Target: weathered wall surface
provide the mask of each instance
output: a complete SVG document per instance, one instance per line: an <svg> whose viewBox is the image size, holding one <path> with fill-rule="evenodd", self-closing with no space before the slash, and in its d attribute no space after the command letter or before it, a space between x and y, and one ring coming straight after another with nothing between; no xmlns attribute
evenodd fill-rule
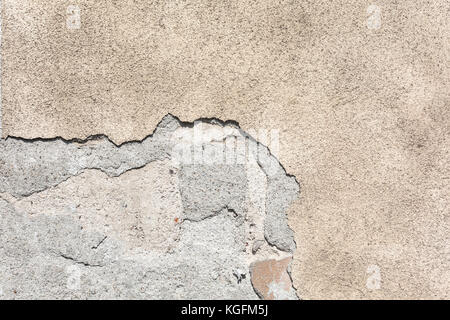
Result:
<svg viewBox="0 0 450 320"><path fill-rule="evenodd" d="M236 127L201 122L186 128L169 115L162 120L154 134L143 141L130 143L117 147L104 137L83 142L65 142L60 139L48 141L25 141L14 139L0 141L0 238L0 284L3 298L60 298L249 299L263 298L280 299L297 299L291 282L289 265L296 247L292 230L288 226L286 210L300 192L295 178L286 176L285 171L267 150L246 136Z"/></svg>
<svg viewBox="0 0 450 320"><path fill-rule="evenodd" d="M291 268L295 287L301 298L450 298L449 135L449 3L445 1L270 1L144 1L80 0L75 2L50 0L23 1L3 0L2 71L3 136L27 138L84 138L97 134L106 135L117 144L146 137L166 114L171 113L185 121L208 117L237 121L243 130L264 128L279 130L280 153L276 156L288 173L294 175L301 185L301 196L290 206L288 216L297 246ZM50 185L72 174L62 169L49 177ZM67 9L72 4L79 5L80 25ZM36 181L29 186L40 190L42 182ZM12 186L11 192L24 192L20 186Z"/></svg>

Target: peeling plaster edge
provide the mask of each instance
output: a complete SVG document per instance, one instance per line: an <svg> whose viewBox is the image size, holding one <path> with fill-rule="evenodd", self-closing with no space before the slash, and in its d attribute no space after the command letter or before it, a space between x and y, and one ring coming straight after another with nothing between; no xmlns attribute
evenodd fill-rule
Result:
<svg viewBox="0 0 450 320"><path fill-rule="evenodd" d="M83 139L77 138L67 139L60 136L49 138L42 137L30 138L26 138L10 135L6 136L5 140L15 140L27 143L44 142L52 142L61 141L67 144L86 144L92 141L103 141L111 143L114 147L119 148L126 145L133 144L140 144L153 137L157 131L163 128L162 124L166 121L167 117L173 118L179 127L189 128L193 128L197 122L216 125L220 125L221 127L230 126L236 129L243 137L247 138L253 143L264 148L268 151L268 157L273 157L278 163L284 174L289 178L293 178L298 187L298 194L301 195L301 185L295 175L289 174L281 162L271 151L269 147L260 142L240 127L239 122L232 120L222 120L214 117L208 118L199 118L191 122L181 120L169 112L160 120L152 132L141 140L132 140L126 141L120 144L116 143L105 134L99 134L91 135ZM137 167L130 168L117 175L110 175L101 168L84 168L75 174L68 177L57 184L29 194L23 195L19 198L26 198L36 193L42 192L46 190L56 188L63 183L90 170L97 170L102 172L111 178L116 178L130 171L140 169L153 162L158 160L156 159ZM291 285L297 299L301 299L293 280L291 272L291 266L293 262L297 245L294 237L293 241L295 246L292 255L292 259L286 270L291 281ZM60 254L61 258L72 260L76 263L82 264L86 266L91 266L82 261L76 261L72 257L68 257ZM260 168L269 179L269 176L259 161L256 161ZM229 211L228 207L224 207L212 216L218 215L225 209ZM262 298L258 292L252 285L253 289L258 296ZM270 246L277 247L266 239L265 239ZM94 267L103 267L100 265L91 265ZM186 220L194 223L199 221ZM0 123L1 121L1 106L0 108ZM285 213L288 219L287 212ZM2 197L3 200L8 201Z"/></svg>
<svg viewBox="0 0 450 320"><path fill-rule="evenodd" d="M67 144L77 143L80 144L87 144L88 142L95 141L104 140L111 143L113 145L118 148L130 144L142 143L149 138L152 138L156 132L160 127L167 117L171 117L176 120L180 127L193 128L196 121L197 122L202 122L210 124L217 124L223 126L230 125L239 129L239 125L236 121L230 120L223 121L217 118L198 118L192 122L182 121L176 116L168 112L157 124L152 132L141 139L129 140L123 142L118 144L112 139L107 135L102 133L90 135L85 138L64 138L63 136L45 137L41 137L29 138L11 135L5 136L5 141L9 139L32 143L35 142L52 142L61 141Z"/></svg>
<svg viewBox="0 0 450 320"><path fill-rule="evenodd" d="M276 159L286 176L293 178L299 187L301 189L301 185L295 175L288 172L279 159L271 152L270 147L263 144L242 129L238 121L227 119L229 120L224 120L214 117L200 117L191 122L180 120L180 118L168 112L157 124L152 132L144 137L143 139L129 140L118 144L107 135L105 134L98 134L90 135L85 138L74 138L68 139L61 136L49 137L42 137L28 138L12 135L8 135L3 139L7 140L11 139L28 143L41 142L52 142L61 141L67 144L71 144L75 143L82 144L87 144L87 142L104 140L112 144L117 148L130 144L140 144L148 139L153 137L167 117L171 117L176 120L176 121L180 127L193 128L196 122L201 122L209 124L220 125L221 127L230 126L234 127L243 136L247 138L258 146L262 146L268 150L269 156ZM1 101L0 103L0 124L1 122ZM0 35L0 45L1 43L1 33ZM0 86L0 96L1 94L1 84ZM0 127L0 137L1 135L1 125ZM0 66L0 73L1 71L1 64ZM0 1L0 8L1 6L1 0Z"/></svg>

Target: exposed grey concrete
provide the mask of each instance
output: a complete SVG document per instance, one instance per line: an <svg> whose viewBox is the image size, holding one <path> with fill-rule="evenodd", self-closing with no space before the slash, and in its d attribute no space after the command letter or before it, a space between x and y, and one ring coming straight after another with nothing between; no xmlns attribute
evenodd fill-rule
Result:
<svg viewBox="0 0 450 320"><path fill-rule="evenodd" d="M150 162L160 159L166 159L170 157L170 133L176 130L180 125L178 121L169 116L163 119L153 134L141 142L130 142L118 147L105 137L92 137L84 141L65 141L61 139L39 140L25 140L14 138L0 141L0 167L2 174L0 178L0 192L8 192L15 196L26 196L58 184L70 177L78 174L85 169L98 169L106 173L110 176L117 176L128 170L141 167Z"/></svg>
<svg viewBox="0 0 450 320"><path fill-rule="evenodd" d="M258 299L250 279L249 267L254 262L291 257L295 249L292 230L288 226L286 211L290 203L298 196L299 188L294 178L287 176L283 168L267 149L248 136L233 124L212 120L203 120L194 124L184 123L169 115L162 120L153 134L141 142L129 142L117 147L106 137L92 137L84 141L7 139L0 141L0 274L1 298L54 298L211 299ZM289 287L276 296L295 298L294 288Z"/></svg>

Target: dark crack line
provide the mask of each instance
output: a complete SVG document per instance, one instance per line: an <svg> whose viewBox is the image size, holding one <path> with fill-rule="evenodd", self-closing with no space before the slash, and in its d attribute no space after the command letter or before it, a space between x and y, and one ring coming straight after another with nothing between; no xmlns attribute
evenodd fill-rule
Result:
<svg viewBox="0 0 450 320"><path fill-rule="evenodd" d="M140 144L149 138L153 137L158 129L165 128L160 126L165 120L167 116L174 118L181 127L189 128L193 128L196 122L203 122L205 123L219 125L223 127L230 125L240 130L239 123L233 120L228 120L224 121L220 119L216 118L199 118L191 122L182 121L176 116L170 113L169 113L161 119L155 127L152 133L151 133L140 140L139 139L131 140L126 141L120 144L115 143L110 137L104 134L98 134L90 135L85 138L76 138L68 139L61 136L57 136L49 138L42 137L30 138L25 138L17 136L11 135L7 135L4 140L6 141L9 139L15 140L22 141L26 143L41 142L50 142L61 141L67 144L77 143L80 144L86 144L91 141L105 140L109 142L115 146L115 147L119 148L125 145L138 143Z"/></svg>
<svg viewBox="0 0 450 320"><path fill-rule="evenodd" d="M231 126L238 130L238 131L243 137L248 139L257 145L257 149L258 151L260 146L268 150L268 157L272 157L276 159L279 165L284 172L286 176L294 178L300 190L300 184L298 181L296 176L288 173L286 169L275 155L270 150L269 146L266 146L253 137L242 129L237 121L231 120L223 120L216 118L199 118L191 122L182 121L177 117L170 113L162 118L156 126L152 133L146 136L141 140L129 140L119 144L116 143L104 134L99 134L91 135L83 139L77 138L67 139L60 136L49 138L37 137L39 138L26 138L9 135L5 138L5 142L9 139L21 141L26 143L43 142L50 142L61 141L67 144L77 143L80 144L86 144L91 141L97 141L104 140L119 148L125 145L132 144L141 144L148 139L154 137L156 132L164 127L160 126L168 116L174 119L180 127L193 128L196 122L200 122L222 126L222 127ZM82 168L77 173L50 187L54 187L69 179L82 173L86 170L99 170L105 173L110 177L117 177L129 171L141 169L151 162L135 167L130 168L118 175L112 175L106 172L106 170L102 168L90 167ZM21 195L21 197L28 197L33 194L41 192L48 189L48 187L28 194ZM266 175L268 177L267 173L262 164L260 163L258 154L256 156L257 163ZM225 138L236 136L234 135L229 135Z"/></svg>
<svg viewBox="0 0 450 320"><path fill-rule="evenodd" d="M94 250L98 249L103 242L107 239L107 236L106 236L96 245L91 247L91 249L95 249Z"/></svg>
<svg viewBox="0 0 450 320"><path fill-rule="evenodd" d="M188 221L192 223L196 223L209 219L216 217L222 213L225 209L228 213L232 213L234 218L236 218L241 215L235 210L227 205L218 210L212 211L212 214L198 219L187 218L183 218L182 223L186 221Z"/></svg>
<svg viewBox="0 0 450 320"><path fill-rule="evenodd" d="M60 257L61 257L67 260L73 261L74 263L83 265L87 267L104 267L103 265L97 264L91 264L87 262L83 261L79 261L75 259L74 258L61 253L60 252Z"/></svg>
<svg viewBox="0 0 450 320"><path fill-rule="evenodd" d="M162 119L156 126L152 133L146 136L140 140L129 140L119 144L116 143L105 134L100 134L90 135L83 139L77 138L67 139L61 136L59 136L48 138L43 137L31 138L25 138L11 135L5 136L5 142L9 139L15 140L22 141L26 143L43 142L50 142L61 141L67 144L77 143L80 144L86 144L89 142L94 141L105 140L113 145L118 148L125 145L138 143L140 144L149 138L153 137L155 133L159 128L159 125L164 121L165 117L162 118ZM181 124L181 122L178 118L174 116L169 113L168 115L172 116L174 118Z"/></svg>

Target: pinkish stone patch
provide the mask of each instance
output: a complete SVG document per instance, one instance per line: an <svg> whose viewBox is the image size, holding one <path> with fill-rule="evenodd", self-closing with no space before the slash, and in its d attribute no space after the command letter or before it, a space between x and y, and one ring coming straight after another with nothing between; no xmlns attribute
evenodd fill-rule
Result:
<svg viewBox="0 0 450 320"><path fill-rule="evenodd" d="M255 291L262 299L269 300L286 300L297 299L288 270L289 265L293 257L289 257L281 260L273 260L275 259L255 262L250 265L251 281Z"/></svg>

